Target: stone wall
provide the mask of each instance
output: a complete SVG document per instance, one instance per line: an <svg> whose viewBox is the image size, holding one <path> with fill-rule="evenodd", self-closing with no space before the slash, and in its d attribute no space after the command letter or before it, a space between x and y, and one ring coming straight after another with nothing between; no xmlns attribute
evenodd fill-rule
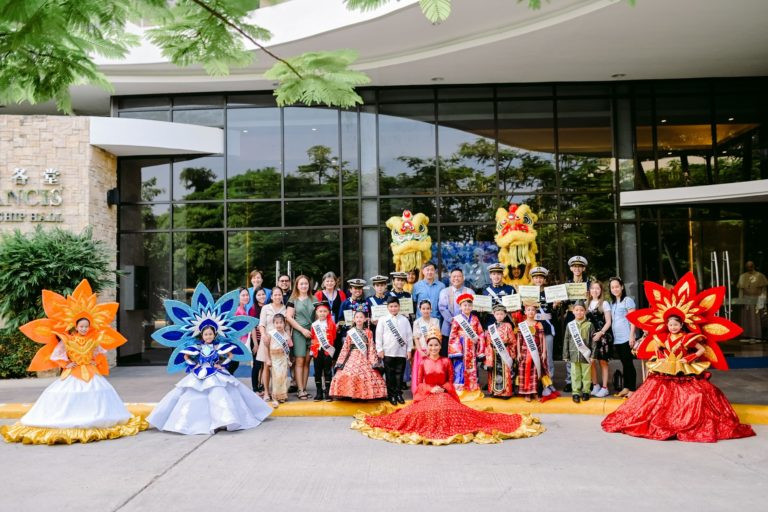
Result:
<svg viewBox="0 0 768 512"><path fill-rule="evenodd" d="M88 117L52 116L24 116L0 115L0 233L18 229L28 233L40 224L45 228L60 227L78 233L88 226L92 226L94 238L103 241L112 257L113 269L117 263L117 206L107 206L107 190L117 187L116 156L90 145L89 122ZM100 301L116 300L116 288L111 288L100 293ZM46 183L45 170L56 170L60 173L51 179L54 183ZM112 365L115 357L114 353L109 356Z"/></svg>

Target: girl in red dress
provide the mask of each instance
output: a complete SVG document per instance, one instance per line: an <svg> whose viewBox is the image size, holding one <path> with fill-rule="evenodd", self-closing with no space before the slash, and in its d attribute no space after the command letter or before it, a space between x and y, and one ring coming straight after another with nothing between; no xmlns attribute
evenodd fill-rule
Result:
<svg viewBox="0 0 768 512"><path fill-rule="evenodd" d="M385 415L359 415L351 427L369 437L396 443L444 445L454 443L497 443L507 439L537 436L545 430L538 419L528 415L496 413L479 411L466 406L460 402L453 385L453 363L447 358L439 356L441 333L435 328L428 334L427 347L428 355L421 363L418 373L418 387L412 404Z"/></svg>

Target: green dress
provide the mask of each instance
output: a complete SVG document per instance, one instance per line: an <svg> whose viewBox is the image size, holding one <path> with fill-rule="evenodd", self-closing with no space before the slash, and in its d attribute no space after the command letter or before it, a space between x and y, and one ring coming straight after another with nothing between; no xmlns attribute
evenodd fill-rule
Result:
<svg viewBox="0 0 768 512"><path fill-rule="evenodd" d="M304 300L297 299L290 301L293 306L295 312L294 317L295 321L304 328L309 330L313 321L314 309L312 297L310 296ZM294 355L300 358L306 356L311 340L301 334L298 330L294 329L292 334Z"/></svg>

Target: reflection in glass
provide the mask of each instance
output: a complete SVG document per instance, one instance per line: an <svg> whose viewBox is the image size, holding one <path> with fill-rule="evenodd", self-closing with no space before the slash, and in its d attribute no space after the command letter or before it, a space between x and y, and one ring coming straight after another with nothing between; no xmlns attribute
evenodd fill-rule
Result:
<svg viewBox="0 0 768 512"><path fill-rule="evenodd" d="M434 193L436 184L434 104L381 105L379 119L379 187L381 195L426 194Z"/></svg>
<svg viewBox="0 0 768 512"><path fill-rule="evenodd" d="M537 233L537 244L538 252L536 257L538 265L543 266L549 270L549 275L547 281L548 284L556 284L564 281L561 271L561 266L565 264L560 250L559 237L560 225L553 223L548 223L539 221L535 225Z"/></svg>
<svg viewBox="0 0 768 512"><path fill-rule="evenodd" d="M253 227L281 227L281 207L280 202L254 202L232 203L227 203L227 221L228 227L236 228Z"/></svg>
<svg viewBox="0 0 768 512"><path fill-rule="evenodd" d="M224 253L223 232L173 232L173 298L183 301L188 303L198 282L204 283L211 291L215 298L226 292L224 280Z"/></svg>
<svg viewBox="0 0 768 512"><path fill-rule="evenodd" d="M560 158L561 187L567 189L613 190L612 121L610 99L596 99L564 100L557 102L558 124L558 143Z"/></svg>
<svg viewBox="0 0 768 512"><path fill-rule="evenodd" d="M525 194L512 194L504 197L501 203L495 208L493 214L495 223L496 208L501 207L507 210L510 204L527 204L538 217L538 222L557 221L557 196L554 194L539 194L535 195Z"/></svg>
<svg viewBox="0 0 768 512"><path fill-rule="evenodd" d="M710 184L714 183L712 145L712 131L710 115L709 97L690 97L656 98L656 113L659 180L656 187L661 188Z"/></svg>
<svg viewBox="0 0 768 512"><path fill-rule="evenodd" d="M758 95L744 94L737 96L715 97L716 112L717 164L715 171L717 183L726 183L762 179L768 178L768 138L765 134L766 119L764 113L761 117L754 105L760 105L761 99Z"/></svg>
<svg viewBox="0 0 768 512"><path fill-rule="evenodd" d="M357 112L341 111L341 133L342 183L343 195L348 196L357 196L359 192L358 189L359 184L360 168L358 160L358 116Z"/></svg>
<svg viewBox="0 0 768 512"><path fill-rule="evenodd" d="M388 198L379 200L380 216L380 221L383 225L391 216L401 217L404 210L410 210L413 214L422 213L429 217L430 221L434 222L436 218L436 202L435 198L427 198L417 197L415 198Z"/></svg>
<svg viewBox="0 0 768 512"><path fill-rule="evenodd" d="M283 231L263 231L247 230L249 231L230 232L228 236L227 254L228 278L228 289L232 290L240 286L250 286L249 275L252 270L257 269L262 271L264 279L264 286L272 286L275 282L275 261L282 257Z"/></svg>
<svg viewBox="0 0 768 512"><path fill-rule="evenodd" d="M223 227L224 221L224 207L223 203L217 203L213 204L205 203L189 203L185 204L174 204L173 209L173 223L174 229L194 229L217 228Z"/></svg>
<svg viewBox="0 0 768 512"><path fill-rule="evenodd" d="M170 204L161 204L123 205L120 206L120 229L124 231L147 230L170 229Z"/></svg>
<svg viewBox="0 0 768 512"><path fill-rule="evenodd" d="M359 200L355 199L350 199L342 201L342 221L344 225L356 225L360 224L360 213Z"/></svg>
<svg viewBox="0 0 768 512"><path fill-rule="evenodd" d="M339 224L339 200L329 200L319 199L312 201L286 201L284 206L285 212L285 226L306 226L335 225Z"/></svg>
<svg viewBox="0 0 768 512"><path fill-rule="evenodd" d="M223 128L224 124L224 113L223 109L203 109L201 110L175 110L173 113L173 122L214 127Z"/></svg>
<svg viewBox="0 0 768 512"><path fill-rule="evenodd" d="M121 202L135 202L168 201L170 197L170 164L168 159L121 159L119 163L120 187Z"/></svg>
<svg viewBox="0 0 768 512"><path fill-rule="evenodd" d="M285 182L285 197L338 196L339 166L346 167L348 162L339 162L338 110L298 107L289 107L284 110L285 152L284 178Z"/></svg>
<svg viewBox="0 0 768 512"><path fill-rule="evenodd" d="M280 109L276 108L246 108L244 109L229 109L227 115L227 168L228 184L227 193L229 198L279 198L281 185L281 147L282 143Z"/></svg>
<svg viewBox="0 0 768 512"><path fill-rule="evenodd" d="M173 97L173 104L174 108L194 107L201 108L207 107L210 108L218 108L223 107L224 97L220 95L181 95Z"/></svg>
<svg viewBox="0 0 768 512"><path fill-rule="evenodd" d="M440 223L488 222L494 222L495 215L494 200L493 196L482 196L478 197L466 196L451 196L447 195L440 198Z"/></svg>
<svg viewBox="0 0 768 512"><path fill-rule="evenodd" d="M653 131L654 121L652 103L649 98L636 98L634 103L635 141L635 171L634 176L622 177L621 184L621 190L633 190L636 180L640 189L656 188L658 179L654 149L654 142Z"/></svg>
<svg viewBox="0 0 768 512"><path fill-rule="evenodd" d="M377 158L377 117L375 111L375 107L365 106L360 108L360 160L361 192L363 196L374 196L378 194L379 190L379 176Z"/></svg>
<svg viewBox="0 0 768 512"><path fill-rule="evenodd" d="M174 200L192 200L223 199L223 180L224 174L222 157L216 156L214 157L206 157L174 162L173 166Z"/></svg>
<svg viewBox="0 0 768 512"><path fill-rule="evenodd" d="M588 270L589 275L603 281L616 274L617 269L616 250L615 242L616 238L616 223L563 223L560 234L564 252L563 256L564 260L578 254L586 257L589 263Z"/></svg>
<svg viewBox="0 0 768 512"><path fill-rule="evenodd" d="M360 230L357 228L345 228L343 231L343 269L344 287L347 288L346 280L350 279L363 277L360 265Z"/></svg>
<svg viewBox="0 0 768 512"><path fill-rule="evenodd" d="M614 195L609 192L604 193L590 194L586 193L580 194L569 194L560 196L560 220L568 222L586 220L614 220Z"/></svg>
<svg viewBox="0 0 768 512"><path fill-rule="evenodd" d="M499 186L502 191L511 193L530 192L555 189L556 184L553 108L553 101L538 100L534 101L503 101L498 103L498 129L499 145L498 152Z"/></svg>
<svg viewBox="0 0 768 512"><path fill-rule="evenodd" d="M341 271L340 244L340 229L313 229L311 230L291 230L285 231L284 246L282 257L282 262L291 261L293 271L295 275L302 274L316 278L318 278L330 270L339 275Z"/></svg>
<svg viewBox="0 0 768 512"><path fill-rule="evenodd" d="M487 267L490 263L498 261L498 248L493 241L495 232L493 226L487 225L478 226L472 225L464 225L462 226L446 226L440 228L440 245L439 250L442 267L440 278L444 283L448 283L450 271L455 268L460 268L464 273L466 285L478 290L485 288L490 282ZM437 254L437 238L433 236L433 254Z"/></svg>
<svg viewBox="0 0 768 512"><path fill-rule="evenodd" d="M439 103L438 110L439 181L441 192L461 192L490 193L496 190L496 153L493 102L478 102L476 103Z"/></svg>
<svg viewBox="0 0 768 512"><path fill-rule="evenodd" d="M139 119L170 122L171 120L171 114L170 110L165 110L161 111L122 111L118 113L118 117L122 118Z"/></svg>

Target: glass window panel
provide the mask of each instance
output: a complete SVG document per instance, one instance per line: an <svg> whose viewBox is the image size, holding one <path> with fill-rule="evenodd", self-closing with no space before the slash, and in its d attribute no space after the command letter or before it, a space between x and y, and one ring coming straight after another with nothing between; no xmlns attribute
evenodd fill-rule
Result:
<svg viewBox="0 0 768 512"><path fill-rule="evenodd" d="M657 181L656 164L655 162L653 132L654 120L652 102L650 98L636 98L634 103L635 133L635 174L625 179L623 175L620 185L621 190L630 190L635 188L635 183L642 189L655 188Z"/></svg>
<svg viewBox="0 0 768 512"><path fill-rule="evenodd" d="M502 191L511 193L530 192L541 190L554 190L556 183L553 106L552 101L507 101L498 103L498 128L499 146L498 150L499 184Z"/></svg>
<svg viewBox="0 0 768 512"><path fill-rule="evenodd" d="M229 232L228 237L227 251L228 281L228 289L231 290L241 286L251 286L249 276L251 271L257 269L262 271L264 279L264 286L272 286L275 282L275 260L282 260L283 235L282 231L247 230L249 231Z"/></svg>
<svg viewBox="0 0 768 512"><path fill-rule="evenodd" d="M339 200L329 200L319 199L312 201L286 201L284 206L285 212L285 226L304 226L335 225L339 224Z"/></svg>
<svg viewBox="0 0 768 512"><path fill-rule="evenodd" d="M497 97L502 98L531 97L550 97L554 95L553 86L549 85L512 85L508 86L497 87Z"/></svg>
<svg viewBox="0 0 768 512"><path fill-rule="evenodd" d="M162 204L144 205L120 205L120 227L121 231L168 229L170 228L170 204Z"/></svg>
<svg viewBox="0 0 768 512"><path fill-rule="evenodd" d="M224 175L223 166L223 157L215 156L174 162L173 166L174 200L192 200L223 199L224 187L223 179Z"/></svg>
<svg viewBox="0 0 768 512"><path fill-rule="evenodd" d="M204 283L212 293L215 299L225 293L224 272L224 232L173 232L173 298L184 302L189 303L198 281Z"/></svg>
<svg viewBox="0 0 768 512"><path fill-rule="evenodd" d="M607 96L611 94L611 89L609 85L593 84L558 84L556 87L556 92L557 96Z"/></svg>
<svg viewBox="0 0 768 512"><path fill-rule="evenodd" d="M192 95L189 96L185 95L180 96L173 97L173 104L174 108L195 107L199 107L201 108L206 107L211 108L222 107L224 102L224 97L220 95L202 95L198 96Z"/></svg>
<svg viewBox="0 0 768 512"><path fill-rule="evenodd" d="M493 98L493 87L451 87L449 88L437 88L438 101L445 100L489 99Z"/></svg>
<svg viewBox="0 0 768 512"><path fill-rule="evenodd" d="M119 159L120 190L121 202L158 201L168 201L170 197L170 162L166 159Z"/></svg>
<svg viewBox="0 0 768 512"><path fill-rule="evenodd" d="M380 106L379 125L379 186L381 195L420 194L434 193L436 183L435 160L435 142L434 105L430 104L384 105Z"/></svg>
<svg viewBox="0 0 768 512"><path fill-rule="evenodd" d="M540 194L536 195L518 194L511 194L504 197L499 205L493 211L494 216L493 220L495 223L495 217L498 207L508 209L511 204L519 205L526 204L538 218L537 222L557 221L557 217L558 205L557 196L553 194Z"/></svg>
<svg viewBox="0 0 768 512"><path fill-rule="evenodd" d="M469 196L455 196L445 195L440 198L440 223L488 222L494 222L495 209L494 208L494 198L490 196L475 197Z"/></svg>
<svg viewBox="0 0 768 512"><path fill-rule="evenodd" d="M279 198L281 193L281 150L282 140L280 108L246 108L229 110L227 116L227 170L228 182L227 193L229 198Z"/></svg>
<svg viewBox="0 0 768 512"><path fill-rule="evenodd" d="M170 108L170 98L163 96L154 96L150 97L123 97L118 99L118 110L141 109L147 109Z"/></svg>
<svg viewBox="0 0 768 512"><path fill-rule="evenodd" d="M434 100L434 90L431 88L387 88L378 90L380 104L381 103L396 103L402 101L430 101Z"/></svg>
<svg viewBox="0 0 768 512"><path fill-rule="evenodd" d="M362 277L362 270L360 266L360 247L361 241L360 236L360 232L358 228L345 228L343 231L343 271L344 287L347 288L346 280L356 278Z"/></svg>
<svg viewBox="0 0 768 512"><path fill-rule="evenodd" d="M358 192L360 171L358 156L358 112L341 111L341 162L340 167L342 175L342 187L343 195L358 196Z"/></svg>
<svg viewBox="0 0 768 512"><path fill-rule="evenodd" d="M585 220L614 220L615 216L614 211L614 195L610 193L593 194L585 193L581 194L560 195L560 220L570 221Z"/></svg>
<svg viewBox="0 0 768 512"><path fill-rule="evenodd" d="M192 229L215 228L221 228L224 224L224 207L223 203L212 204L208 203L188 203L186 204L175 204L173 207L173 225L174 229Z"/></svg>
<svg viewBox="0 0 768 512"><path fill-rule="evenodd" d="M381 252L379 251L380 239L379 229L375 228L366 228L362 230L363 271L363 278L367 279L371 276L376 275L379 271L379 260ZM388 242L383 246L388 248Z"/></svg>
<svg viewBox="0 0 768 512"><path fill-rule="evenodd" d="M579 223L562 223L560 236L561 236L564 252L563 257L566 259L576 254L583 255L589 261L588 275L603 281L617 274L616 231L616 223L597 223L593 224Z"/></svg>
<svg viewBox="0 0 768 512"><path fill-rule="evenodd" d="M360 114L360 159L361 191L363 196L374 196L378 194L379 188L379 176L377 158L377 117L375 111L375 107L362 107Z"/></svg>
<svg viewBox="0 0 768 512"><path fill-rule="evenodd" d="M418 198L392 198L380 199L379 204L380 213L379 219L382 224L386 222L390 217L401 217L404 210L410 210L412 214L423 213L428 217L433 224L436 220L436 199L430 198L416 197Z"/></svg>
<svg viewBox="0 0 768 512"><path fill-rule="evenodd" d="M679 95L702 94L708 93L711 89L711 84L709 80L663 80L652 82L655 94L670 94Z"/></svg>
<svg viewBox="0 0 768 512"><path fill-rule="evenodd" d="M163 110L161 111L122 111L118 113L118 117L122 118L126 118L150 120L171 122L171 110Z"/></svg>
<svg viewBox="0 0 768 512"><path fill-rule="evenodd" d="M351 199L349 200L344 200L342 203L342 218L343 224L348 225L358 225L360 222L360 212L359 201L356 199Z"/></svg>
<svg viewBox="0 0 768 512"><path fill-rule="evenodd" d="M167 325L163 301L170 297L170 245L171 235L167 233L120 234L119 269L131 272L131 278L120 276L119 296L120 306L118 319L121 332L130 340L118 349L119 357L142 354L164 348L154 343L150 336L154 331ZM170 353L170 349L164 349L164 354ZM139 360L147 355L136 357Z"/></svg>
<svg viewBox="0 0 768 512"><path fill-rule="evenodd" d="M612 190L614 174L613 161L611 104L609 99L590 99L586 100L562 100L557 102L558 128L558 142L560 157L561 186L565 189L576 190L586 189L597 190Z"/></svg>
<svg viewBox="0 0 768 512"><path fill-rule="evenodd" d="M765 126L768 121L768 104L762 95L743 93L737 96L719 96L715 98L716 111L717 165L715 170L717 183L727 183L768 178L768 138L765 134Z"/></svg>
<svg viewBox="0 0 768 512"><path fill-rule="evenodd" d="M276 99L272 93L254 94L240 94L227 96L227 107L246 107L250 106L263 107L276 107Z"/></svg>
<svg viewBox="0 0 768 512"><path fill-rule="evenodd" d="M223 109L204 109L200 110L177 110L173 112L173 122L223 128L224 124L224 113Z"/></svg>
<svg viewBox="0 0 768 512"><path fill-rule="evenodd" d="M485 288L490 282L487 265L498 260L498 248L493 241L495 233L494 227L490 225L465 225L461 226L444 226L440 228L440 257L442 265L441 280L447 284L451 269L458 268L463 270L465 278L465 284L477 290Z"/></svg>
<svg viewBox="0 0 768 512"><path fill-rule="evenodd" d="M284 184L286 197L338 196L339 156L338 111L333 109L294 107L284 109L285 151Z"/></svg>
<svg viewBox="0 0 768 512"><path fill-rule="evenodd" d="M374 199L364 199L362 202L362 223L365 225L378 225L378 208L379 202Z"/></svg>
<svg viewBox="0 0 768 512"><path fill-rule="evenodd" d="M461 103L442 103L438 105L438 115L439 179L441 192L464 192L487 193L496 191L496 154L494 112L492 102L479 102Z"/></svg>
<svg viewBox="0 0 768 512"><path fill-rule="evenodd" d="M543 266L550 271L547 281L550 284L555 284L563 281L560 268L562 262L563 266L561 251L559 245L559 234L560 228L558 224L551 222L537 222L535 226L537 233L536 239L537 247L536 261L538 265Z"/></svg>
<svg viewBox="0 0 768 512"><path fill-rule="evenodd" d="M712 150L712 134L710 114L710 98L691 96L670 98L660 97L656 99L656 112L659 179L656 187L661 188L709 184L714 182L714 166Z"/></svg>
<svg viewBox="0 0 768 512"><path fill-rule="evenodd" d="M304 274L318 280L325 272L332 271L338 276L341 272L340 229L314 229L312 230L291 230L285 231L283 258L284 262L290 261L294 275Z"/></svg>
<svg viewBox="0 0 768 512"><path fill-rule="evenodd" d="M232 203L227 203L227 222L229 227L237 228L250 227L281 227L281 205L279 201L273 202L254 202Z"/></svg>

